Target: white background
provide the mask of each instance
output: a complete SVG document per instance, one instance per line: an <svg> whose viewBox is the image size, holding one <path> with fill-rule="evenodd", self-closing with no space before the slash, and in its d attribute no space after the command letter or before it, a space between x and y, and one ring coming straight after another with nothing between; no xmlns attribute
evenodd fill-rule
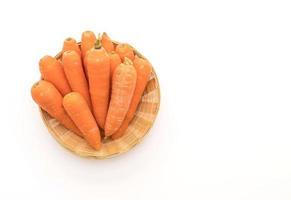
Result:
<svg viewBox="0 0 291 200"><path fill-rule="evenodd" d="M39 199L101 199L114 200L179 199L224 200L263 199L290 200L291 196L291 30L291 1L270 0L218 1L110 1L10 1L0 2L0 51L1 55L0 100L1 123L0 146L0 199L18 199L22 198ZM38 61L45 54L55 55L61 48L63 39L69 36L79 39L83 30L92 30L96 33L106 31L113 39L131 44L141 51L153 64L159 77L162 93L160 112L152 130L142 143L126 154L110 160L91 160L78 157L64 149L51 137L42 122L36 106L30 96L30 86L39 78Z"/></svg>

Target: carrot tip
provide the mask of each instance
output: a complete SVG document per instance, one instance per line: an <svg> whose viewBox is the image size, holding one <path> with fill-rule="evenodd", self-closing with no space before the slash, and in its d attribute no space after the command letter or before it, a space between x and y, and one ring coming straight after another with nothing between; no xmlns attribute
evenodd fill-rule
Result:
<svg viewBox="0 0 291 200"><path fill-rule="evenodd" d="M69 37L64 40L68 41L73 41L75 40L71 37Z"/></svg>
<svg viewBox="0 0 291 200"><path fill-rule="evenodd" d="M32 89L38 86L39 85L39 81L37 82L32 85Z"/></svg>

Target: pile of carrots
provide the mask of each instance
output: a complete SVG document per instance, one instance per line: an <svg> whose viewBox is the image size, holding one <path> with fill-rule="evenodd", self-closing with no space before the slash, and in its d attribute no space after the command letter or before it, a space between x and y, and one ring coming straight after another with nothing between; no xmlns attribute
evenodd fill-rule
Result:
<svg viewBox="0 0 291 200"><path fill-rule="evenodd" d="M39 67L42 79L32 86L31 93L33 100L44 110L61 123L65 127L86 140L90 146L97 150L101 149L102 143L102 137L100 132L104 130L104 137L110 137L114 140L123 136L130 123L133 118L151 73L152 67L148 61L135 55L133 48L127 44L122 44L115 45L106 33L97 36L91 31L86 31L82 33L80 46L73 37L65 39L62 50L62 54L60 59L50 56L45 56L39 60Z"/></svg>

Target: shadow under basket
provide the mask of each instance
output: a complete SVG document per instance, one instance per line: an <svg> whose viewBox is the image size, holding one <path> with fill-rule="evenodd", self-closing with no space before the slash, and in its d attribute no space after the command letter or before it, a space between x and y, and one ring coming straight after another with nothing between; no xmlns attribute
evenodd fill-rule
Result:
<svg viewBox="0 0 291 200"><path fill-rule="evenodd" d="M64 147L74 153L80 156L85 157L89 157L99 159L103 159L112 157L128 151L141 141L146 134L148 133L154 122L158 112L160 103L160 89L157 76L153 68L152 72L138 107L134 117L131 122L124 135L120 138L115 140L107 139L103 139L103 144L101 149L97 151L90 147L85 140L63 126L55 119L51 117L48 113L41 109L40 110L41 116L47 128L54 138ZM141 57L147 59L141 55L138 51L134 49L135 54ZM56 56L57 60L61 58L61 53ZM116 46L119 43L114 42Z"/></svg>

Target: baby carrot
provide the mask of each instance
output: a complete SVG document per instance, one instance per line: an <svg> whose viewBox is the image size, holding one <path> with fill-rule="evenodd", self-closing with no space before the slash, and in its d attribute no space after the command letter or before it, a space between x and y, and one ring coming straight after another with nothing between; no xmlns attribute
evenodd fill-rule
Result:
<svg viewBox="0 0 291 200"><path fill-rule="evenodd" d="M89 88L93 110L94 115L99 127L104 128L105 121L107 113L108 107L110 87L110 59L105 49L101 47L101 42L99 37L96 42L95 47L88 52L85 58L85 62L87 65L88 74Z"/></svg>
<svg viewBox="0 0 291 200"><path fill-rule="evenodd" d="M135 69L131 61L127 58L125 58L125 61L116 68L113 74L112 81L112 91L110 103L106 119L105 128L105 135L108 136L112 135L116 131L118 130L122 123L124 119L129 108L135 87L137 74Z"/></svg>
<svg viewBox="0 0 291 200"><path fill-rule="evenodd" d="M71 118L72 119L83 134L83 135L86 140L94 149L99 150L101 147L101 139L99 129L94 118L86 101L81 94L80 94L76 92L72 92L68 94L63 98L63 105L66 111Z"/></svg>
<svg viewBox="0 0 291 200"><path fill-rule="evenodd" d="M71 92L71 89L66 78L61 62L60 62L53 57L49 56L44 56L39 62L39 68L43 79L50 82L55 85L55 86L63 96L68 93Z"/></svg>
<svg viewBox="0 0 291 200"><path fill-rule="evenodd" d="M123 63L125 57L126 57L133 61L134 59L134 54L133 49L130 45L126 44L119 44L117 45L115 50L117 54L119 54L120 57Z"/></svg>
<svg viewBox="0 0 291 200"><path fill-rule="evenodd" d="M64 52L62 58L63 65L65 74L70 85L72 89L72 91L80 93L85 99L90 108L91 108L91 104L88 85L85 75L82 65L82 63L81 56L75 51L70 50Z"/></svg>
<svg viewBox="0 0 291 200"><path fill-rule="evenodd" d="M62 105L62 102L63 98L59 91L56 89L54 85L49 82L42 80L40 80L40 81L34 84L31 89L31 94L34 101L44 110L57 120L68 129L72 131L80 136L82 136L82 134L67 114L64 109Z"/></svg>
<svg viewBox="0 0 291 200"><path fill-rule="evenodd" d="M110 69L111 67L110 72L112 78L112 76L114 71L119 64L121 64L121 60L118 54L114 52L110 52L109 54L110 58Z"/></svg>
<svg viewBox="0 0 291 200"><path fill-rule="evenodd" d="M77 44L76 40L70 37L68 38L67 38L64 40L62 52L69 51L67 50L72 50L76 51L79 55L81 55L81 51L78 44Z"/></svg>
<svg viewBox="0 0 291 200"><path fill-rule="evenodd" d="M111 52L114 51L115 48L113 43L110 38L107 34L107 33L104 32L102 35L102 39L101 40L102 46L107 52Z"/></svg>
<svg viewBox="0 0 291 200"><path fill-rule="evenodd" d="M152 68L150 63L146 60L138 57L139 56L135 56L134 62L134 66L137 72L137 78L135 90L132 99L131 103L125 118L121 126L110 138L115 139L119 138L123 135L127 128L130 122L133 118L141 98L146 86L151 73Z"/></svg>

